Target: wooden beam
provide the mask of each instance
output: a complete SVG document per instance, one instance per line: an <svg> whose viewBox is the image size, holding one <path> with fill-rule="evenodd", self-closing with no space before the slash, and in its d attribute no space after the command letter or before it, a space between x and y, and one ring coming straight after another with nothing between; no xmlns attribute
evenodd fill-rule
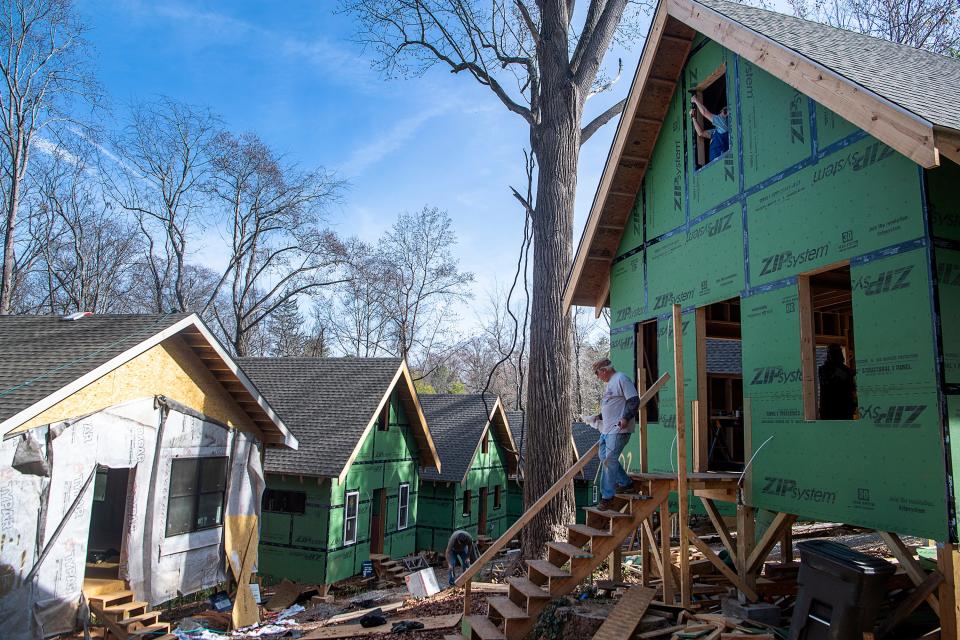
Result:
<svg viewBox="0 0 960 640"><path fill-rule="evenodd" d="M707 544L688 528L688 537L693 546L697 548L711 564L719 570L721 574L725 577L740 591L745 594L748 599L754 602L760 599L757 593L751 586L745 582L719 558Z"/></svg>
<svg viewBox="0 0 960 640"><path fill-rule="evenodd" d="M944 129L935 129L935 143L939 152L955 163L960 165L960 132L943 130Z"/></svg>
<svg viewBox="0 0 960 640"><path fill-rule="evenodd" d="M680 547L679 556L681 585L681 606L688 607L691 603L691 590L689 566L689 543L687 539L688 504L687 467L683 355L683 328L681 308L680 304L673 304L672 309L674 337L674 359L676 410L678 518L680 523Z"/></svg>
<svg viewBox="0 0 960 640"><path fill-rule="evenodd" d="M664 602L668 604L675 604L675 593L673 583L671 548L671 541L669 501L665 501L660 507L660 551L661 561L659 564L661 570L662 590Z"/></svg>
<svg viewBox="0 0 960 640"><path fill-rule="evenodd" d="M960 597L958 597L958 588L960 588L960 556L958 556L957 545L953 544L937 543L938 566L943 579L939 586L939 595L941 630L941 640L957 640L959 635L957 626L960 619Z"/></svg>
<svg viewBox="0 0 960 640"><path fill-rule="evenodd" d="M736 545L735 541L722 517L711 499L701 497L701 501L714 528L735 565L737 561Z"/></svg>
<svg viewBox="0 0 960 640"><path fill-rule="evenodd" d="M746 565L746 571L751 574L758 573L770 552L781 536L783 528L792 526L796 519L795 515L780 512L776 515L753 550L748 559Z"/></svg>
<svg viewBox="0 0 960 640"><path fill-rule="evenodd" d="M703 5L686 0L666 0L669 14L820 103L922 166L931 168L939 165L939 155L934 142L934 132L931 124L925 120L864 87L845 78L827 67L816 62L761 34L747 28L728 17Z"/></svg>
<svg viewBox="0 0 960 640"><path fill-rule="evenodd" d="M737 572L742 582L752 590L756 585L756 576L747 570L748 560L751 556L755 542L755 509L749 505L737 504ZM745 592L741 592L745 595L750 596Z"/></svg>
<svg viewBox="0 0 960 640"><path fill-rule="evenodd" d="M816 371L815 334L810 279L809 275L801 275L797 277L798 295L798 307L800 332L802 399L805 420L817 420L816 390Z"/></svg>
<svg viewBox="0 0 960 640"><path fill-rule="evenodd" d="M651 556L653 560L653 564L657 572L657 575L662 579L664 573L661 555L658 551L658 544L654 535L650 519L646 519L642 526L642 530L647 540L648 545L651 551ZM644 575L648 574L649 566L643 566ZM666 595L664 595L664 600L667 601Z"/></svg>
<svg viewBox="0 0 960 640"><path fill-rule="evenodd" d="M879 535L914 584L918 586L923 583L927 575L913 556L913 551L904 544L897 534L890 532L877 531ZM926 597L926 601L938 616L940 616L940 604L937 598L931 593Z"/></svg>
<svg viewBox="0 0 960 640"><path fill-rule="evenodd" d="M696 374L697 398L693 406L694 426L694 472L707 472L709 465L709 439L707 370L706 307L698 307L695 313L695 342L697 365Z"/></svg>
<svg viewBox="0 0 960 640"><path fill-rule="evenodd" d="M881 626L876 635L879 639L887 635L913 612L943 581L943 576L935 571L930 573L921 585L916 586L907 598L901 602L894 611Z"/></svg>
<svg viewBox="0 0 960 640"><path fill-rule="evenodd" d="M595 312L595 318L599 318L601 315L603 310L607 305L607 301L609 297L610 287L610 278L606 278L599 292L598 298L596 299Z"/></svg>

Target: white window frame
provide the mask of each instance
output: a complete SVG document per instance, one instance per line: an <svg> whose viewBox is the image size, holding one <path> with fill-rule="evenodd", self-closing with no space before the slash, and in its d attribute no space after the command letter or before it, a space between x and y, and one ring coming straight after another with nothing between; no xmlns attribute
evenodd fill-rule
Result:
<svg viewBox="0 0 960 640"><path fill-rule="evenodd" d="M593 502L595 503L599 502L599 485L595 483L592 488Z"/></svg>
<svg viewBox="0 0 960 640"><path fill-rule="evenodd" d="M345 497L344 510L343 541L344 545L355 544L357 540L358 528L359 502L359 491L351 491L346 493ZM354 530L352 539L348 539L347 534L347 525L350 520L354 520ZM352 518L349 514L349 505L352 497L355 499L355 512Z"/></svg>
<svg viewBox="0 0 960 640"><path fill-rule="evenodd" d="M403 530L409 527L409 499L410 483L404 483L399 485L398 500L398 521L397 526L398 530ZM407 500L403 500L405 496Z"/></svg>

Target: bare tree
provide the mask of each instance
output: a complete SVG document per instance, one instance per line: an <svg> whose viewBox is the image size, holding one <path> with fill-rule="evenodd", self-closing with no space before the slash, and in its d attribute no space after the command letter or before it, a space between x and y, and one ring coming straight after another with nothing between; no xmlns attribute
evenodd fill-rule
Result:
<svg viewBox="0 0 960 640"><path fill-rule="evenodd" d="M290 298L277 307L267 322L267 334L270 345L268 355L275 357L301 356L305 353L308 337L304 329L304 319L299 310L297 298Z"/></svg>
<svg viewBox="0 0 960 640"><path fill-rule="evenodd" d="M378 243L377 250L384 262L384 307L387 320L387 338L389 352L408 360L421 376L429 375L431 369L443 363L454 354L456 344L450 344L448 330L454 317L451 305L470 296L468 286L473 280L472 273L460 271L458 261L451 251L457 242L448 213L433 207L426 207L415 213L401 213L396 221Z"/></svg>
<svg viewBox="0 0 960 640"><path fill-rule="evenodd" d="M7 0L4 10L0 11L0 72L3 82L0 88L0 175L2 179L3 213L0 225L3 235L3 263L0 275L0 314L10 313L12 296L15 283L17 218L23 197L24 180L27 174L32 150L42 131L72 120L70 108L76 100L94 100L96 95L92 78L87 69L87 47L83 38L84 26L78 21L70 0Z"/></svg>
<svg viewBox="0 0 960 640"><path fill-rule="evenodd" d="M129 123L115 141L117 171L105 170L112 195L121 207L133 213L145 241L143 256L144 284L151 293L151 305L155 311L198 309L189 302L188 241L195 226L202 221L205 201L204 186L209 176L213 141L220 127L219 119L204 108L192 106L164 97L154 102L133 104Z"/></svg>
<svg viewBox="0 0 960 640"><path fill-rule="evenodd" d="M529 127L530 145L539 167L534 201L513 193L532 214L534 254L528 398L529 441L538 443L527 454L527 478L524 490L527 504L544 493L572 463L569 402L570 358L570 324L562 309L562 291L572 261L572 230L579 147L607 122L622 111L624 101L617 102L586 124L582 124L585 100L611 84L600 72L603 59L623 19L629 0L590 0L581 25L573 25L573 0L539 0L535 5L527 0L341 0L341 5L359 19L361 40L379 50L381 66L388 71L417 72L439 63L455 74L464 74L490 88L505 108L523 118ZM542 555L546 540L559 539L574 514L573 489L567 489L525 529L524 556Z"/></svg>
<svg viewBox="0 0 960 640"><path fill-rule="evenodd" d="M217 137L212 162L210 190L224 212L230 240L230 257L203 309L211 312L238 356L249 353L249 338L274 311L298 297L343 280L332 271L345 259L345 247L335 234L324 227L323 209L337 198L344 184L324 170L304 172L284 162L254 134L239 136L221 132ZM226 300L226 316L215 303L222 295Z"/></svg>
<svg viewBox="0 0 960 640"><path fill-rule="evenodd" d="M960 5L952 0L788 0L791 9L799 17L818 21L840 28L856 31L887 40L936 53L956 56L960 54Z"/></svg>

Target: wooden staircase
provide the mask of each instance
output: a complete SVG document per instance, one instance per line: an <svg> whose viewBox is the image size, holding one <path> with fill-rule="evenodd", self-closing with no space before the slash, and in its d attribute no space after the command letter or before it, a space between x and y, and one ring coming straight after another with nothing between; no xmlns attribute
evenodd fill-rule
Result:
<svg viewBox="0 0 960 640"><path fill-rule="evenodd" d="M401 585L405 584L405 576L409 574L404 565L397 561L393 560L388 556L384 554L370 554L370 558L373 562L376 575L380 578L394 584Z"/></svg>
<svg viewBox="0 0 960 640"><path fill-rule="evenodd" d="M123 581L114 581L113 589L104 589L102 584L98 588L84 589L90 610L96 617L96 624L102 627L104 640L147 639L152 640L176 640L176 636L170 633L170 624L159 620L160 612L150 610L148 602L135 600L133 593ZM120 584L124 588L116 589L116 583Z"/></svg>
<svg viewBox="0 0 960 640"><path fill-rule="evenodd" d="M488 599L488 614L467 616L472 640L520 640L533 628L538 616L552 598L567 594L586 578L628 537L667 500L671 487L670 482L648 482L643 493L618 494L613 500L613 510L604 510L594 507L585 508L586 524L567 524L568 537L566 542L548 542L547 559L528 561L528 576L508 578L509 591L507 596Z"/></svg>

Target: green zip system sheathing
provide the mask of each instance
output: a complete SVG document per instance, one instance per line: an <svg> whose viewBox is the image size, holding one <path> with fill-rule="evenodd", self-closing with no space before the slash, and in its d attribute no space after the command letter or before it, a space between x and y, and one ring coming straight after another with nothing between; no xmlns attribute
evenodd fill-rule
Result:
<svg viewBox="0 0 960 640"><path fill-rule="evenodd" d="M507 475L504 451L494 434L493 429L487 429L486 434L488 453L483 453L482 448L478 447L464 481L459 483L423 480L419 500L420 519L417 530L417 548L443 552L453 531L461 529L469 532L475 539L477 535L486 535L496 539L509 527ZM486 531L479 531L480 517L480 495L482 487L487 489L486 510ZM465 491L470 491L470 508L467 514L464 504ZM498 486L500 493L500 504L494 504Z"/></svg>
<svg viewBox="0 0 960 640"><path fill-rule="evenodd" d="M697 39L672 101L610 274L611 358L619 371L636 372L636 323L657 319L659 375L673 370L672 304L682 305L686 402L698 399L695 308L740 297L743 392L753 414L748 436L755 456L745 481L747 500L756 507L944 540L956 535L949 451L944 451L948 404L952 429L960 430L960 402L948 392L960 389L960 320L960 253L936 246L960 247L960 208L956 189L960 171L945 158L943 167L925 172L906 158L766 72L702 36ZM845 421L804 420L797 276L829 265L850 264L860 419ZM731 147L722 156L697 170L687 90L725 64ZM649 471L675 473L675 394L671 383L659 393L659 421L648 426ZM693 414L687 406L687 464L693 463ZM639 458L639 442L631 442L628 452ZM940 352L946 377L940 379Z"/></svg>
<svg viewBox="0 0 960 640"><path fill-rule="evenodd" d="M342 484L336 479L267 474L267 488L273 490L305 493L305 513L281 513L264 510L259 557L260 573L275 579L284 578L311 583L330 584L360 573L363 561L369 559L371 536L371 515L374 509L374 492L381 488L385 494L386 514L384 528L383 554L398 558L415 552L417 517L417 501L420 483L416 444L403 408L395 392L391 395L389 430L372 429L366 437ZM344 544L344 519L346 494L359 491L356 543ZM409 512L407 526L400 530L398 516L400 485L409 485Z"/></svg>

